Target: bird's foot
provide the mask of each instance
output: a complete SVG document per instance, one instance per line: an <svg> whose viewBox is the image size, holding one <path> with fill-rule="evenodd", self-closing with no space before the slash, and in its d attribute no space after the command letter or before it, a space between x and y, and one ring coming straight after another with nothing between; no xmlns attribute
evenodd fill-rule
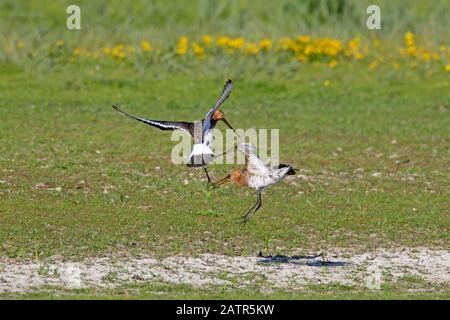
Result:
<svg viewBox="0 0 450 320"><path fill-rule="evenodd" d="M218 188L219 188L216 184L212 182L208 182L207 186L208 190L214 190Z"/></svg>
<svg viewBox="0 0 450 320"><path fill-rule="evenodd" d="M238 218L235 219L239 221L236 223L243 224L245 225L250 219L250 217L246 215Z"/></svg>

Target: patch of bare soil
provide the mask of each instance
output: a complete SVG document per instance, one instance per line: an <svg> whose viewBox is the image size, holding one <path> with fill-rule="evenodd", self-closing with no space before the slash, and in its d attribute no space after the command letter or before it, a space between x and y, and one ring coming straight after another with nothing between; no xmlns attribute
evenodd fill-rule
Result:
<svg viewBox="0 0 450 320"><path fill-rule="evenodd" d="M0 260L0 292L24 292L36 290L43 286L54 285L69 288L98 287L110 287L131 283L162 281L178 284L187 284L199 287L213 285L228 285L236 287L250 285L259 287L263 290L282 288L287 289L299 289L308 284L343 284L372 289L378 289L386 280L393 281L405 276L413 276L433 284L450 284L450 251L423 248L413 249L388 249L362 254L352 254L343 250L329 256L283 256L265 257L243 256L229 256L206 254L194 257L190 256L173 256L160 260L147 256L134 257L129 259L119 258L90 258L80 262L69 262L58 258L43 262L21 262L8 259Z"/></svg>

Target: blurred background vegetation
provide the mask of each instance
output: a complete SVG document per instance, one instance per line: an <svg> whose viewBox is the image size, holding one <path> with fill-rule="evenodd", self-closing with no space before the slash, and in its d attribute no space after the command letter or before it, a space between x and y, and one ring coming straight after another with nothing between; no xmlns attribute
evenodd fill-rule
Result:
<svg viewBox="0 0 450 320"><path fill-rule="evenodd" d="M106 1L74 1L70 0L58 1L47 0L31 1L2 0L0 4L0 26L2 41L6 38L67 38L83 45L91 45L103 41L131 41L150 36L153 40L164 40L185 35L190 37L205 33L247 37L277 37L304 34L347 38L359 35L369 35L373 33L366 28L366 8L371 4L379 4L382 14L382 31L378 31L378 35L386 38L401 36L408 31L425 36L427 40L441 42L450 38L450 29L448 25L450 18L450 3L445 0L398 0L394 1L384 0L371 1L367 0L317 0L241 1L235 0L213 1L204 0L184 1L143 0L127 1L114 0ZM65 10L69 4L78 4L82 10L82 32L71 32L65 28L66 16Z"/></svg>
<svg viewBox="0 0 450 320"><path fill-rule="evenodd" d="M53 1L49 0L33 1L2 0L0 4L0 62L19 66L30 71L69 67L70 63L77 68L81 65L116 67L121 66L132 67L137 70L163 76L166 71L177 72L241 74L255 72L278 73L286 77L296 75L300 66L316 60L333 69L344 61L361 60L365 68L372 70L384 65L396 69L405 66L412 69L450 71L450 33L449 22L450 2L443 0L430 1L418 0L377 1L335 0L227 1L134 1ZM382 30L369 30L366 26L367 6L375 3L381 7ZM72 4L81 6L81 30L70 30L66 29L67 7Z"/></svg>

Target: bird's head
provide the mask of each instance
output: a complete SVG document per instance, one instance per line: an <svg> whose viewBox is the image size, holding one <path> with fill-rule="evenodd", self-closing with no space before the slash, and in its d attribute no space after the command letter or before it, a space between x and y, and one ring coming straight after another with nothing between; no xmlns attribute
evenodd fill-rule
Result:
<svg viewBox="0 0 450 320"><path fill-rule="evenodd" d="M224 114L221 110L216 110L212 116L211 119L214 121L223 121L228 127L234 131L235 131L233 127L229 124L227 120L225 119Z"/></svg>
<svg viewBox="0 0 450 320"><path fill-rule="evenodd" d="M223 119L224 117L224 113L220 110L216 110L212 116L212 120L217 121L219 121Z"/></svg>

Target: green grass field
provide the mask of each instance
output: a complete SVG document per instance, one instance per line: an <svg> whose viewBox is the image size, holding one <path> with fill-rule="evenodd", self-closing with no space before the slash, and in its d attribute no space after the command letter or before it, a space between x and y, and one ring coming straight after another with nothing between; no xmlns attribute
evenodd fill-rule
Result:
<svg viewBox="0 0 450 320"><path fill-rule="evenodd" d="M56 58L40 55L34 60L19 52L7 54L4 50L0 65L0 257L22 261L33 259L44 260L55 254L74 261L94 256L147 253L160 257L209 253L230 255L283 254L321 252L336 248L348 248L361 252L388 247L415 247L448 248L450 243L449 184L450 120L449 114L450 90L449 72L444 72L441 64L424 63L415 68L409 67L409 59L398 70L382 64L375 71L367 67L369 62L344 62L331 69L325 64L296 64L277 62L275 57L264 61L249 61L235 56L188 62L178 61L176 57L162 55L156 63L101 61L84 59L67 62L68 53ZM299 174L267 190L263 195L263 206L248 224L240 225L235 222L255 200L253 190L230 186L207 192L203 170L194 170L170 163L170 151L176 143L169 140L171 135L119 116L110 106L117 103L130 113L156 119L191 120L201 119L214 102L226 78L233 79L235 87L230 99L221 107L227 118L236 128L278 128L280 132L280 161L295 165ZM250 4L245 1L240 12L237 3L231 2L221 11L201 2L180 13L164 18L171 6L156 2L152 12L161 12L161 31L156 22L145 24L146 10L139 14L142 3L134 5L136 20L126 20L118 13L121 24L114 27L115 39L103 25L121 9L115 1L102 19L88 9L86 14L95 18L92 28L86 17L86 29L78 34L63 29L65 16L57 17L58 5L53 4L41 11L31 2L6 1L0 8L0 17L18 16L0 36L4 47L22 38L27 46L35 41L37 50L61 37L70 47L80 41L86 46L118 41L133 41L148 34L161 41L168 35L175 43L183 25L190 25L188 35L206 27L214 34L228 21L234 22L225 32L238 34L239 26L235 12L243 13L243 35L249 35L262 24L271 5L267 2L253 17L247 9ZM448 298L448 287L417 293L402 290L409 286L386 286L379 292L364 292L349 288L314 288L296 293L276 292L266 295L251 289L204 294L194 289L163 284L148 284L148 287L126 287L108 291L43 291L18 296L29 298L159 298L370 298ZM403 42L403 32L425 30L426 22L418 16L416 28L411 17L396 28L380 31L388 49L395 46L393 38ZM259 34L275 37L296 30L292 19L276 28L276 17L270 16ZM448 36L448 20L442 29L437 24L429 27L436 42ZM217 10L218 21L196 20L194 12L206 13ZM215 179L224 176L233 166L215 166L209 170ZM341 37L368 33L346 23ZM341 20L335 18L317 28L323 36ZM30 14L34 19L19 27L20 21ZM180 20L179 29L167 27ZM29 32L41 22L45 27ZM103 30L99 35L93 36L95 28ZM17 297L8 293L5 298Z"/></svg>
<svg viewBox="0 0 450 320"><path fill-rule="evenodd" d="M364 290L353 290L347 287L334 286L330 287L314 287L305 290L291 291L278 291L267 293L255 291L254 288L231 290L225 287L214 287L206 289L198 289L183 285L169 285L165 283L153 283L146 285L130 285L108 290L94 290L90 289L74 290L66 290L62 288L46 288L46 290L20 295L5 294L1 296L6 299L12 299L16 298L25 299L99 299L103 300L114 299L144 299L148 300L169 299L194 299L198 300L205 299L222 299L226 300L247 299L265 300L268 299L297 300L349 300L353 299L364 300L385 300L389 299L414 300L426 300L449 299L448 288L433 288L426 290L416 291L407 291L404 286L398 287L389 287L374 291Z"/></svg>

